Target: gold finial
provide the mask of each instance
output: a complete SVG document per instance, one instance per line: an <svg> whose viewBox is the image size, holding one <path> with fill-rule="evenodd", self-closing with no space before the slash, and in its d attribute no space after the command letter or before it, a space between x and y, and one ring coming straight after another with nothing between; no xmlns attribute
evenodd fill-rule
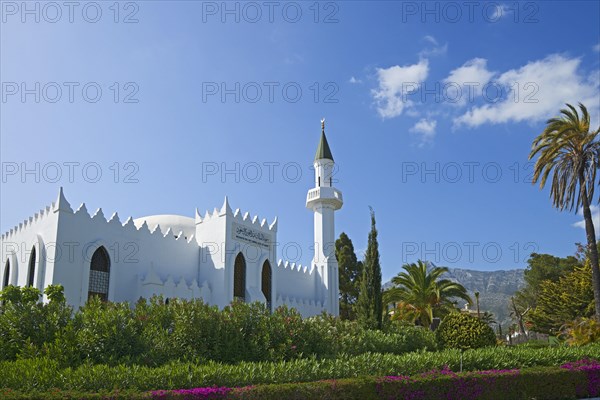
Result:
<svg viewBox="0 0 600 400"><path fill-rule="evenodd" d="M324 134L325 126L325 118L322 118L321 121L321 125L322 131Z"/></svg>

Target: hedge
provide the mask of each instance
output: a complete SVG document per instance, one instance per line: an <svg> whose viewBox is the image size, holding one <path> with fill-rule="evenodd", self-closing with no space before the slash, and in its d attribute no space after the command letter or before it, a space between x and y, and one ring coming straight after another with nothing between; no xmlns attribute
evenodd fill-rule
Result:
<svg viewBox="0 0 600 400"><path fill-rule="evenodd" d="M455 373L448 369L434 370L411 377L402 375L331 380L311 382L261 385L237 388L213 387L168 391L140 392L111 392L95 393L48 391L44 392L20 393L7 390L0 390L0 396L5 399L75 399L79 398L94 399L141 399L180 400L186 399L237 400L275 400L286 399L295 400L332 399L366 400L377 399L446 400L528 400L534 398L549 400L571 399L598 396L600 392L600 363L594 360L582 360L578 362L565 364L560 367L540 367L517 370L495 370Z"/></svg>
<svg viewBox="0 0 600 400"><path fill-rule="evenodd" d="M173 362L203 363L208 360L227 363L270 361L274 362L312 357L331 358L344 353L354 355L371 352L400 354L418 350L436 350L435 334L426 328L386 323L386 332L365 330L355 322L341 320L325 314L304 319L297 310L281 306L271 313L263 303L248 303L235 302L222 310L198 300L172 300L167 304L160 296L138 301L133 308L129 303L106 303L94 298L83 307L73 312L66 304L61 287L49 286L46 290L50 302L41 304L39 290L29 287L22 288L8 286L0 292L0 361L14 361L18 359L47 357L58 361L61 367L74 367L89 363L115 366L121 364L157 367Z"/></svg>
<svg viewBox="0 0 600 400"><path fill-rule="evenodd" d="M318 381L324 379L354 378L367 376L414 375L446 366L455 371L460 370L460 350L447 350L439 352L415 352L401 355L385 354L367 354L326 359L309 358L282 362L243 362L235 365L210 362L203 364L183 363L171 363L157 368L122 365L84 365L74 368L61 369L56 361L47 359L25 359L12 362L0 362L0 387L26 392L45 391L55 389L97 392L101 390L130 389L141 391L203 387L214 385L230 387L264 384ZM586 358L600 359L600 343L578 347L557 347L538 349L503 347L477 349L464 351L463 358L463 369L467 371L524 368L536 366L554 366Z"/></svg>

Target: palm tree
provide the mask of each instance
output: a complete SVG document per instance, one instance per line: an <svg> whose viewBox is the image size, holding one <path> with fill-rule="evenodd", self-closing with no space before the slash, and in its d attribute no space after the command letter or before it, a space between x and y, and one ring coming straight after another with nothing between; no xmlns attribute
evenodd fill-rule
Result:
<svg viewBox="0 0 600 400"><path fill-rule="evenodd" d="M540 180L540 188L544 187L548 177L552 173L552 180L550 196L554 206L560 210L578 211L582 207L587 239L587 249L592 269L592 285L594 293L596 318L600 320L600 272L595 233L590 209L590 205L593 201L596 181L596 173L600 166L600 142L598 138L600 128L590 132L590 116L585 106L579 102L580 115L572 105L567 104L568 109L561 109L560 116L549 119L543 132L534 140L529 157L531 159L539 154L534 167L533 184Z"/></svg>
<svg viewBox="0 0 600 400"><path fill-rule="evenodd" d="M477 314L478 318L481 318L480 312L480 308L479 299L480 293L478 291L474 292L474 293L476 300Z"/></svg>
<svg viewBox="0 0 600 400"><path fill-rule="evenodd" d="M484 322L489 325L493 324L497 324L497 322L494 317L494 314L488 311L486 311L480 316L480 320Z"/></svg>
<svg viewBox="0 0 600 400"><path fill-rule="evenodd" d="M441 316L456 309L453 299L458 298L466 300L470 305L472 302L465 288L461 284L445 279L439 279L441 275L448 272L448 268L434 266L428 270L426 263L420 260L416 263L403 265L404 272L400 272L396 277L392 278L392 282L395 286L387 290L384 294L384 304L398 303L405 311L402 315L410 315L415 323L429 328L434 316Z"/></svg>

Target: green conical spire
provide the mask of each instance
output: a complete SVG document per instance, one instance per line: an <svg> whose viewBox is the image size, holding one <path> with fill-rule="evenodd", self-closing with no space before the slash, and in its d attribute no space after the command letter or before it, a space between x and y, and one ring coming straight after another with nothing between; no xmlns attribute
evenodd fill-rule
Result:
<svg viewBox="0 0 600 400"><path fill-rule="evenodd" d="M333 157L326 138L325 133L325 126L324 128L325 121L323 118L321 121L322 132L320 140L315 157L315 161L321 159L328 159L333 161Z"/></svg>

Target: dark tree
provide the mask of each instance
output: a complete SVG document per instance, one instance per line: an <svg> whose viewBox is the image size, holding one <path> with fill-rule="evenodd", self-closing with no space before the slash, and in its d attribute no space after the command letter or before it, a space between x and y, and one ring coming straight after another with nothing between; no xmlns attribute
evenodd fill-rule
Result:
<svg viewBox="0 0 600 400"><path fill-rule="evenodd" d="M356 309L357 313L357 319L362 326L369 329L381 329L382 325L383 308L382 297L381 270L379 259L375 214L372 208L370 208L371 222L371 229L368 238L368 246L365 254L365 258Z"/></svg>
<svg viewBox="0 0 600 400"><path fill-rule="evenodd" d="M358 297L359 288L360 268L361 263L358 262L354 249L353 244L349 237L343 231L335 243L335 252L339 270L339 285L340 295L339 299L340 313L340 318L348 320L352 320L356 319L356 315L354 307Z"/></svg>

